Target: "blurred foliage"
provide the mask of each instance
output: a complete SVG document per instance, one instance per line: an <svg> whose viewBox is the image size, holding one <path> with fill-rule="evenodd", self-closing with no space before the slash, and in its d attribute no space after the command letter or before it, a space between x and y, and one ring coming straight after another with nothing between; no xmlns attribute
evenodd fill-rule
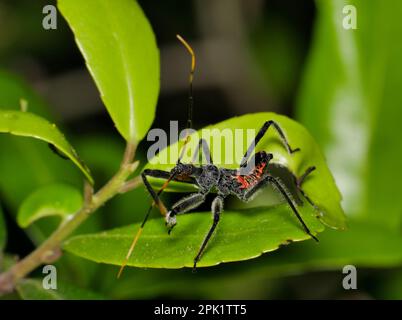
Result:
<svg viewBox="0 0 402 320"><path fill-rule="evenodd" d="M399 120L402 114L398 106L402 104L402 95L399 89L402 77L402 64L400 58L402 54L402 43L396 40L402 33L402 26L399 20L402 13L402 2L372 1L317 1L319 15L315 31L315 39L308 62L298 103L298 117L311 131L325 151L331 168L344 196L344 206L348 213L386 225L397 230L401 230L402 200L395 198L394 191L398 190L402 172L397 169L402 152L402 146L396 133L400 132ZM345 30L342 25L342 7L347 4L354 4L357 9L358 30Z"/></svg>
<svg viewBox="0 0 402 320"><path fill-rule="evenodd" d="M385 241L392 248L401 238L402 200L394 195L399 188L402 173L398 168L402 151L398 135L400 128L399 120L402 115L399 106L402 102L402 95L399 89L402 78L402 44L396 40L400 37L402 30L400 19L402 12L402 3L382 1L334 1L317 1L319 15L315 29L315 36L298 101L297 113L300 119L312 132L324 150L331 168L344 196L344 206L346 211L355 221L348 235L342 235L325 249L333 251L345 240L341 237L350 238L344 245L345 252L354 243L355 256L348 261L360 267L373 263L379 266L396 266L402 264L397 247L393 252L391 265L382 259L385 248L378 252L375 245ZM347 4L354 4L357 10L357 30L347 30L342 27L342 8ZM370 250L365 250L369 239L376 239ZM368 223L373 226L362 235L361 231Z"/></svg>
<svg viewBox="0 0 402 320"><path fill-rule="evenodd" d="M2 208L0 203L0 261L2 258L2 252L5 246L7 238L7 231L4 218Z"/></svg>
<svg viewBox="0 0 402 320"><path fill-rule="evenodd" d="M68 284L62 283L58 281L57 289L44 289L41 280L29 279L24 279L19 283L17 287L17 291L20 295L22 299L27 300L97 300L102 299L102 296L89 291L77 288Z"/></svg>

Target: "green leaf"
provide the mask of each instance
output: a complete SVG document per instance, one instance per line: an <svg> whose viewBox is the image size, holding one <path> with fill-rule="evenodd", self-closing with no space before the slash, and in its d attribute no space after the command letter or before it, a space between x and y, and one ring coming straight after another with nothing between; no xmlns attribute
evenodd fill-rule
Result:
<svg viewBox="0 0 402 320"><path fill-rule="evenodd" d="M159 55L154 34L148 21L136 1L130 0L111 1L107 0L59 0L57 5L73 31L78 45L86 61L89 70L101 94L102 99L117 128L122 136L129 141L139 141L144 137L152 123L159 90Z"/></svg>
<svg viewBox="0 0 402 320"><path fill-rule="evenodd" d="M5 246L7 238L7 231L4 218L3 215L2 209L0 203L0 257Z"/></svg>
<svg viewBox="0 0 402 320"><path fill-rule="evenodd" d="M399 140L402 98L402 93L400 89L402 69L402 43L398 40L402 31L400 20L402 13L402 2L396 2L391 5L384 1L378 0L369 1L357 0L349 1L317 1L318 13L312 50L308 62L298 103L298 112L299 118L315 136L327 155L329 164L344 196L344 207L349 213L384 224L399 230L402 222L402 198L396 198L394 190L399 190L402 172L399 168L402 155L402 145ZM345 4L355 6L357 13L357 30L347 30L342 27L342 9Z"/></svg>
<svg viewBox="0 0 402 320"><path fill-rule="evenodd" d="M211 138L209 142L212 157L215 164L233 169L237 168L249 144L246 133L252 129L252 139L267 120L275 120L283 130L292 148L300 148L301 151L289 155L276 133L271 128L255 148L256 152L262 150L273 153L273 158L270 162L286 168L296 177L302 176L309 167L315 166L316 170L304 181L302 188L319 209L319 219L332 228L345 229L345 216L340 204L341 196L326 163L323 155L314 139L302 125L284 116L269 112L264 112L236 117L205 128L210 130L217 129L221 132L228 131L235 137L235 130L242 130L242 141L239 135L234 143L226 143L217 132L212 132ZM179 150L177 142L161 151L155 158L151 159L148 168L170 171L176 162L178 156L176 151L173 157L168 157L173 150ZM191 161L192 151L198 143L198 138L202 136L201 130L192 135L187 154L183 159L184 163ZM189 190L185 184L172 183L169 190L178 191ZM150 179L156 186L160 186L163 180L159 179ZM214 143L224 142L219 147L214 149Z"/></svg>
<svg viewBox="0 0 402 320"><path fill-rule="evenodd" d="M74 287L69 284L57 282L57 289L53 290L54 289L44 289L41 281L34 279L22 279L18 284L16 288L18 292L22 299L27 300L96 300L103 299L103 297L96 293L91 292L83 289Z"/></svg>
<svg viewBox="0 0 402 320"><path fill-rule="evenodd" d="M25 199L18 212L17 219L18 224L22 227L25 228L38 219L48 216L60 216L64 218L78 211L81 206L83 201L81 192L75 188L64 184L54 184L41 188L35 191Z"/></svg>
<svg viewBox="0 0 402 320"><path fill-rule="evenodd" d="M81 177L79 172L65 160L55 155L43 141L28 139L21 139L21 137L0 134L0 150L8 150L5 156L0 157L0 192L5 205L10 209L10 215L16 215L18 208L27 195L37 188L43 186L59 181L76 185L81 185ZM54 119L49 112L49 108L44 101L37 96L29 86L14 75L0 70L0 109L5 109L20 110L20 99L23 98L29 102L28 110L47 119Z"/></svg>
<svg viewBox="0 0 402 320"><path fill-rule="evenodd" d="M9 110L0 110L0 133L8 133L19 136L32 137L49 143L56 147L64 155L73 161L82 172L90 183L93 184L93 180L89 171L85 164L79 159L76 152L56 126L55 124L52 124L43 118L28 112Z"/></svg>
<svg viewBox="0 0 402 320"><path fill-rule="evenodd" d="M103 290L115 299L121 299L138 298L142 299L168 295L176 297L218 298L250 298L250 290L242 291L241 287L246 288L250 287L260 293L260 285L266 293L267 286L275 283L275 279L282 284L284 278L305 273L311 271L332 270L342 278L342 268L348 264L355 265L361 273L365 273L365 269L381 268L380 273L392 280L393 273L391 268L402 263L402 251L398 249L402 246L402 239L397 232L393 231L388 228L371 223L349 219L347 232L340 232L329 229L319 235L320 243L309 241L298 242L256 259L237 263L223 264L216 268L198 268L196 278L189 269L180 270L129 268L125 271L122 281L115 281L116 267L111 266L106 270L104 278L109 279L109 284ZM354 241L357 237L362 241Z"/></svg>
<svg viewBox="0 0 402 320"><path fill-rule="evenodd" d="M259 256L263 253L275 250L281 245L294 241L305 240L311 238L304 231L300 224L287 205L280 205L273 207L264 207L235 211L225 211L222 217L215 235L197 266L210 266L225 262L251 259ZM178 224L169 236L162 219L154 219L148 222L137 244L136 249L129 262L129 266L160 268L171 268L192 267L194 258L204 238L212 223L211 214L209 212L183 215L178 218ZM84 258L99 262L118 265L122 263L140 223L96 234L76 236L67 241L64 245L65 250ZM320 222L316 219L312 208L306 205L301 208L303 218L313 233L321 232L324 228Z"/></svg>

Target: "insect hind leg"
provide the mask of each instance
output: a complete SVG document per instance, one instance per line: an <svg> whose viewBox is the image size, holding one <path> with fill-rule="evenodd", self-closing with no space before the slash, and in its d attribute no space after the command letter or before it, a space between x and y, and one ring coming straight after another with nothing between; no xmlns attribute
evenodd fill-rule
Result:
<svg viewBox="0 0 402 320"><path fill-rule="evenodd" d="M310 235L314 240L318 242L318 239L313 235L301 216L298 210L296 205L289 194L288 194L287 190L278 179L270 175L267 175L263 178L245 194L242 198L243 201L248 201L254 196L256 192L264 187L270 183L276 188L285 199L288 204L308 235Z"/></svg>
<svg viewBox="0 0 402 320"><path fill-rule="evenodd" d="M312 172L316 170L316 167L314 166L309 166L311 167L307 168L305 172L299 178L295 178L295 183L297 188L303 197L317 210L319 210L315 203L313 202L309 196L307 196L307 195L302 188L302 185L306 179Z"/></svg>

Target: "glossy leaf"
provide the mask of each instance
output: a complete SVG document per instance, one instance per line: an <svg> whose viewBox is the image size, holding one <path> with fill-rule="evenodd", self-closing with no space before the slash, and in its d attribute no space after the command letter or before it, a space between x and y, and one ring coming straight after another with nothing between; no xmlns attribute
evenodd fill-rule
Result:
<svg viewBox="0 0 402 320"><path fill-rule="evenodd" d="M48 289L48 290L43 288L42 280L30 279L22 279L18 284L16 289L22 299L27 300L98 300L104 298L98 294L82 289L71 286L70 284L62 283L58 281L57 286L57 290Z"/></svg>
<svg viewBox="0 0 402 320"><path fill-rule="evenodd" d="M3 214L1 204L0 205L0 256L2 255L2 251L4 248L6 243L7 237L7 231Z"/></svg>
<svg viewBox="0 0 402 320"><path fill-rule="evenodd" d="M139 141L144 137L152 123L159 90L159 54L153 32L150 25L136 1L130 0L111 1L107 0L59 0L57 5L73 31L78 45L86 61L87 66L101 94L102 99L117 128L122 136L127 140Z"/></svg>
<svg viewBox="0 0 402 320"><path fill-rule="evenodd" d="M21 227L25 228L38 219L48 216L61 216L61 218L65 218L79 210L83 201L81 192L75 188L64 184L54 184L38 189L28 196L22 204L18 212L17 221Z"/></svg>
<svg viewBox="0 0 402 320"><path fill-rule="evenodd" d="M216 233L199 263L199 267L210 266L225 262L251 259L259 256L263 253L275 250L280 246L289 242L305 240L310 238L304 231L297 219L291 212L289 207L285 204L272 207L266 207L237 211L225 211L222 217ZM169 237L163 219L154 219L148 222L137 244L136 250L129 261L128 265L140 267L163 268L171 268L192 267L194 258L205 236L211 225L211 214L208 212L183 215L178 218L178 224ZM76 236L67 241L64 246L67 251L93 261L119 265L123 260L140 223L133 225L96 234ZM302 216L314 234L321 231L325 228L315 217L313 210L310 206L306 205L302 207Z"/></svg>
<svg viewBox="0 0 402 320"><path fill-rule="evenodd" d="M252 139L267 120L275 120L283 130L292 148L301 148L300 152L289 154L272 128L267 132L265 136L256 147L255 151L263 150L273 153L272 163L288 168L295 177L301 177L309 167L315 166L316 170L305 180L302 187L307 195L319 209L318 215L322 222L331 227L341 229L345 228L345 217L340 203L341 195L328 168L324 157L314 139L302 125L284 116L269 112L244 115L233 118L205 128L206 129L219 129L221 133L228 130L235 137L235 131L242 130L242 136L233 143L225 143L219 134L213 133L209 144L213 160L215 164L229 168L238 168L242 157L247 149L247 130L252 130ZM161 151L155 158L150 160L149 168L155 168L170 171L176 162L178 156L176 151L173 157L169 157L172 149L178 151L178 144L176 143ZM198 143L199 139L193 134L187 153L183 159L184 163L192 161L192 151ZM172 183L170 189L176 191L186 189L186 184ZM151 179L155 185L160 186L163 180L159 179ZM214 148L214 144L219 141L223 142L220 148ZM201 129L196 135L202 137Z"/></svg>
<svg viewBox="0 0 402 320"><path fill-rule="evenodd" d="M89 182L93 184L93 180L87 167L78 157L76 152L56 126L55 124L52 124L43 118L28 112L9 110L0 110L0 133L8 133L19 136L36 138L37 139L42 140L54 146L67 157L72 160L83 173Z"/></svg>
<svg viewBox="0 0 402 320"><path fill-rule="evenodd" d="M400 20L402 13L402 2L396 2L392 4L380 0L366 1L362 0L344 1L333 0L329 1L317 1L318 13L313 44L303 82L298 103L298 114L301 121L314 135L328 157L329 166L333 171L345 199L344 206L349 213L384 224L399 230L402 220L402 200L395 196L395 190L399 190L402 172L399 168L402 155L402 145L399 140L400 122L402 115L402 93L400 89L402 69L400 58L402 54L402 43L398 40L402 31ZM342 10L345 5L354 5L357 13L357 30L343 29Z"/></svg>
<svg viewBox="0 0 402 320"><path fill-rule="evenodd" d="M21 137L0 134L0 149L8 151L0 159L0 193L5 204L10 210L10 215L16 215L21 202L34 190L38 187L61 181L67 183L81 186L82 182L80 172L73 167L69 162L54 154L46 144L39 140L25 139L21 139ZM54 117L50 114L48 105L39 97L35 93L28 85L12 74L0 70L0 109L5 109L20 110L20 99L22 98L28 101L28 111L54 121Z"/></svg>

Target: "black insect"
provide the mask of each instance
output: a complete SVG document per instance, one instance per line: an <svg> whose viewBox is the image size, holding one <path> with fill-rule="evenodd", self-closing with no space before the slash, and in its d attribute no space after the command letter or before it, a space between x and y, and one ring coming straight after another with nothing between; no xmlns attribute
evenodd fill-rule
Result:
<svg viewBox="0 0 402 320"><path fill-rule="evenodd" d="M288 190L278 178L271 175L268 170L269 161L273 158L273 154L261 151L251 156L253 150L271 127L276 131L289 154L299 151L299 148L292 149L279 125L275 121L270 120L265 122L246 151L238 169L232 169L220 168L213 164L209 148L205 140L200 139L191 163L187 164L181 162L189 137L188 135L175 167L170 172L152 169L145 169L142 173L143 181L154 202L148 211L121 267L118 276L120 276L133 250L154 205L156 205L165 217L165 222L169 235L177 222L176 216L196 208L205 202L207 194L214 192L218 193L212 202L213 222L201 245L194 259L194 270L219 222L220 215L223 210L225 198L232 195L245 202L250 201L257 192L271 184L280 192L300 222L306 233L318 242L317 238L312 234L299 213L297 207ZM171 181L176 181L193 184L197 187L198 191L182 198L174 204L168 210L160 199L160 195ZM190 76L189 113L188 128L192 127L192 110L193 106L192 81L195 68L195 56L191 47L178 35L179 39L189 51L192 57L192 66ZM166 179L162 187L156 192L149 182L147 177ZM304 194L300 187L304 180L316 167L310 167L296 182L296 187ZM193 164L198 158L202 151L207 164L197 166Z"/></svg>

